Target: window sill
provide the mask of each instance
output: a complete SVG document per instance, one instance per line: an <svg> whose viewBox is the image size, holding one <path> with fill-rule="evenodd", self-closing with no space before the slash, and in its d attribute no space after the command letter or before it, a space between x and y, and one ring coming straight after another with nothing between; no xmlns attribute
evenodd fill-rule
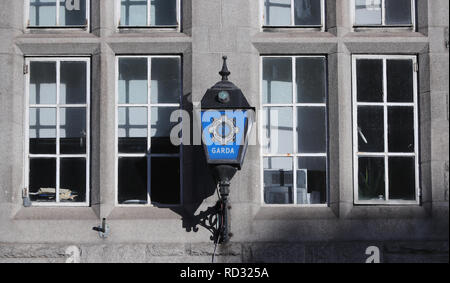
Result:
<svg viewBox="0 0 450 283"><path fill-rule="evenodd" d="M265 32L303 32L307 33L314 32L325 32L325 29L320 25L316 26L262 26L262 31Z"/></svg>
<svg viewBox="0 0 450 283"><path fill-rule="evenodd" d="M99 219L99 218L92 207L28 207L30 208L21 207L13 217L14 220L95 220Z"/></svg>
<svg viewBox="0 0 450 283"><path fill-rule="evenodd" d="M71 26L65 27L61 26L61 27L50 26L46 27L43 26L39 27L26 27L25 29L25 33L30 34L47 34L51 33L55 34L66 33L90 33L89 27L87 26Z"/></svg>
<svg viewBox="0 0 450 283"><path fill-rule="evenodd" d="M353 32L375 32L375 33L379 32L386 33L407 32L411 32L411 33L415 32L415 27L411 25L399 26L369 26L371 25L365 26L355 26L357 25L353 26Z"/></svg>
<svg viewBox="0 0 450 283"><path fill-rule="evenodd" d="M114 207L106 218L113 220L125 220L148 219L170 219L177 220L182 219L180 215L170 209L164 208L159 208L151 206L144 206L138 207L134 206L130 207L121 206L119 207Z"/></svg>
<svg viewBox="0 0 450 283"><path fill-rule="evenodd" d="M326 205L320 205L298 206L285 206L281 205L271 206L265 205L260 207L254 216L254 220L298 220L309 219L307 220L316 219L336 219L337 217L332 208Z"/></svg>
<svg viewBox="0 0 450 283"><path fill-rule="evenodd" d="M343 204L340 209L342 214L342 218L347 219L417 219L429 217L431 212L429 210L430 205L425 204L421 206L417 204L407 205L369 205Z"/></svg>

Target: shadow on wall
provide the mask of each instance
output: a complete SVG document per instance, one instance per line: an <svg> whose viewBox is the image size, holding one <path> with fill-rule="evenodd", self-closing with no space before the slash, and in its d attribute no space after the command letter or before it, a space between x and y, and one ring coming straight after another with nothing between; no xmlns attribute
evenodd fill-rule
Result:
<svg viewBox="0 0 450 283"><path fill-rule="evenodd" d="M181 200L181 206L171 206L170 209L182 217L182 227L188 232L198 232L201 226L211 232L211 240L218 236L216 227L218 208L217 204L206 209L205 211L195 214L203 201L216 193L217 184L207 163L202 145L183 146L182 161L182 187L180 196ZM190 140L190 144L193 144L194 136L193 125L198 122L193 112L192 97L191 93L183 96L182 108L189 113L191 118L190 127L191 133ZM160 200L159 203L166 203L163 190L167 190L167 186L162 186L160 191L151 191L152 200ZM168 174L161 170L160 174L165 175L164 178L174 178L172 174ZM166 208L169 206L156 203L152 203L157 207ZM173 195L165 195L169 198L173 199Z"/></svg>

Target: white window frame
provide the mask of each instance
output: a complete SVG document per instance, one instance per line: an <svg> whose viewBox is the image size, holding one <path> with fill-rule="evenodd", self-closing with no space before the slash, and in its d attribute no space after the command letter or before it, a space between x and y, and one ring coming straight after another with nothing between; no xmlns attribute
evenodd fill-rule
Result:
<svg viewBox="0 0 450 283"><path fill-rule="evenodd" d="M404 28L416 30L416 0L410 0L411 2L411 24L409 25L386 25L386 13L385 0L380 0L382 5L381 9L382 19L382 23L379 25L374 24L358 25L356 22L356 0L351 0L351 5L352 14L351 12L353 30L359 28Z"/></svg>
<svg viewBox="0 0 450 283"><path fill-rule="evenodd" d="M326 25L325 18L326 20L326 5L325 0L320 0L321 2L321 24L319 25L295 25L295 17L294 0L291 0L291 4L290 15L291 25L286 26L282 26L266 25L265 22L265 1L267 0L259 0L260 6L260 17L261 23L260 25L262 30L267 29L290 29L295 28L305 30L310 30L308 29L315 30L320 29L320 31L325 31Z"/></svg>
<svg viewBox="0 0 450 283"><path fill-rule="evenodd" d="M134 29L140 29L173 30L180 31L181 29L181 0L176 0L176 15L177 23L176 27L174 26L151 26L151 3L149 3L153 0L144 0L142 1L147 1L147 24L144 26L131 26L121 25L121 2L124 0L115 0L116 6L115 21L117 24L117 29L119 30Z"/></svg>
<svg viewBox="0 0 450 283"><path fill-rule="evenodd" d="M28 71L25 75L25 98L26 104L24 116L24 131L25 135L24 142L24 183L27 193L29 193L29 160L32 158L56 158L56 202L32 202L32 206L53 207L57 206L64 207L88 207L90 203L90 135L91 128L90 121L90 103L91 91L90 87L91 79L91 59L88 57L25 57L25 63ZM52 108L56 109L56 154L29 154L29 112L30 108L39 108ZM60 154L60 108L80 108L82 107L86 109L86 154ZM59 196L60 172L60 162L61 158L86 158L86 198L85 202L60 202ZM30 104L29 100L30 78L31 72L29 67L31 62L55 62L56 66L56 104ZM86 62L86 104L59 104L60 94L60 68L61 62Z"/></svg>
<svg viewBox="0 0 450 283"><path fill-rule="evenodd" d="M353 118L353 153L354 203L358 205L419 205L421 192L420 188L419 153L419 136L418 107L418 85L417 56L405 55L352 55L352 86ZM414 136L415 148L413 153L390 153L388 150L388 113L387 115L388 106L402 106L413 107L414 115ZM384 153L372 153L358 152L358 112L357 110L358 106L382 106L384 109ZM359 200L358 163L358 157L383 157L385 162L385 200ZM402 200L389 200L389 157L415 157L415 192L416 200L412 201ZM383 102L357 102L357 81L356 62L360 59L383 60ZM394 60L392 59L408 60L412 60L413 66L413 102L404 103L392 102L387 102L387 60Z"/></svg>
<svg viewBox="0 0 450 283"><path fill-rule="evenodd" d="M25 30L30 30L35 29L37 30L42 29L53 30L57 29L57 30L61 29L68 30L85 30L90 33L90 6L91 0L86 0L86 21L84 25L76 26L63 26L59 25L60 11L60 0L56 0L56 21L54 26L30 26L30 0L24 0L24 24Z"/></svg>
<svg viewBox="0 0 450 283"><path fill-rule="evenodd" d="M176 58L180 60L180 68L181 81L182 79L182 57L179 55L117 55L115 62L115 142L114 140L115 148L115 207L177 207L183 204L183 154L182 145L179 146L179 153L171 154L156 154L144 153L140 154L130 153L119 153L119 130L118 111L120 107L147 107L147 148L151 147L151 113L152 107L178 107L181 111L181 102L182 96L180 92L180 99L179 103L151 103L151 69L152 58ZM160 157L178 157L180 161L180 203L171 205L161 204L153 204L151 198L151 188L149 176L151 168L147 167L147 204L120 204L118 200L119 192L118 193L119 168L118 163L120 157L138 158L147 157L145 158ZM119 104L119 90L118 85L119 79L119 60L125 58L147 58L147 103L143 104Z"/></svg>
<svg viewBox="0 0 450 283"><path fill-rule="evenodd" d="M329 190L330 186L329 181L329 140L328 135L329 131L328 126L328 118L326 120L326 153L298 153L298 133L294 129L293 133L293 153L277 154L272 154L264 153L264 147L262 143L265 141L264 132L264 115L259 115L259 139L261 143L260 148L260 171L261 203L263 207L328 207L329 203ZM327 199L324 204L297 204L297 193L294 193L293 204L267 204L264 200L264 158L268 157L282 157L291 158L293 163L293 182L294 192L296 192L297 187L297 183L298 157L326 157L326 185ZM328 61L326 56L322 55L301 55L297 56L287 55L262 55L260 58L260 97L262 97L263 81L263 58L292 58L292 78L293 82L292 93L292 103L282 103L266 104L261 101L260 103L262 114L265 107L289 107L293 110L292 114L293 120L293 129L297 128L297 107L301 106L306 107L324 107L326 117L328 117L328 85L326 87L326 103L297 103L296 60L298 58L325 58L325 72L327 72L328 67L327 65Z"/></svg>

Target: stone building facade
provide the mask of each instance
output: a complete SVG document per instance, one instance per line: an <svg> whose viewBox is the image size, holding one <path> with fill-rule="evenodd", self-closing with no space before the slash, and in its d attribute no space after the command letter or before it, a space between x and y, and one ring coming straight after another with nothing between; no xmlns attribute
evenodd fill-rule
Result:
<svg viewBox="0 0 450 283"><path fill-rule="evenodd" d="M365 262L370 255L365 252L371 245L379 248L381 262L448 262L449 154L449 53L448 24L449 2L445 0L412 0L410 24L390 26L389 1L324 0L319 3L318 22L309 26L293 24L311 1L205 0L182 0L176 3L172 22L158 24L158 9L131 9L127 15L121 2L113 0L90 0L81 5L88 18L79 25L65 26L78 16L63 11L74 9L77 1L60 2L58 12L42 11L38 20L36 0L0 0L0 168L0 262L210 262L214 248L209 225L200 218L217 200L214 183L205 163L201 146L184 145L180 152L180 167L165 165L162 175L169 181L173 172L180 171L180 205L163 207L158 205L124 205L117 200L118 175L116 146L118 113L117 94L121 86L117 79L118 58L130 56L147 57L175 56L180 59L182 104L187 109L198 104L206 90L218 81L222 55L227 55L232 81L241 88L251 105L261 109L264 103L264 57L297 58L310 56L324 58L327 123L324 157L326 161L326 186L319 205L311 205L311 195L305 205L294 205L292 201L267 203L264 175L265 154L260 145L250 145L243 168L231 182L231 243L218 247L216 262ZM359 134L355 123L355 87L358 74L354 73L358 58L366 59L374 55L386 66L398 56L409 56L414 64L413 95L414 118L415 148L409 155L415 158L415 191L410 202L387 201L383 193L378 202L359 202L355 166L355 144ZM30 171L40 169L30 169L30 110L39 103L27 101L37 93L29 79L43 70L33 69L32 60L59 62L57 66L74 57L85 61L87 78L84 104L88 127L87 152L84 156L88 191L84 198L84 205L66 205L61 188L54 204L40 205L31 196L31 207L27 203L30 192ZM110 229L108 237L102 238L91 228L99 225L104 217ZM259 110L253 138L263 135L263 112ZM382 10L382 21L374 26L365 23ZM271 2L287 3L272 11L266 6ZM363 1L368 14L358 14L355 10ZM44 107L58 111L65 108L51 102ZM58 170L64 167L64 157L56 157ZM58 187L67 180L56 172ZM64 75L62 68L56 75L57 86ZM393 181L397 174L385 171ZM140 26L142 13L147 22ZM294 194L295 201L299 203L300 194ZM377 74L375 66L367 72ZM58 27L50 18L56 16ZM143 103L150 108L158 106ZM62 123L58 113L57 123ZM133 19L133 13L141 15Z"/></svg>

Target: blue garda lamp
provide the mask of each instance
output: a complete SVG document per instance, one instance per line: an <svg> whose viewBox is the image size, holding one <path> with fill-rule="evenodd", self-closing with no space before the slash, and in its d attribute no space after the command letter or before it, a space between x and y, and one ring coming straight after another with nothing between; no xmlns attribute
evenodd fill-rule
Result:
<svg viewBox="0 0 450 283"><path fill-rule="evenodd" d="M248 139L254 122L255 108L250 106L242 91L238 87L228 80L230 73L226 63L227 57L223 56L223 69L218 73L222 76L222 80L215 84L212 88L208 89L201 102L201 121L203 145L208 164L212 170L219 186L220 199L218 203L219 207L219 233L217 241L221 243L227 243L231 235L229 232L230 227L228 198L231 179L242 166L248 145Z"/></svg>

